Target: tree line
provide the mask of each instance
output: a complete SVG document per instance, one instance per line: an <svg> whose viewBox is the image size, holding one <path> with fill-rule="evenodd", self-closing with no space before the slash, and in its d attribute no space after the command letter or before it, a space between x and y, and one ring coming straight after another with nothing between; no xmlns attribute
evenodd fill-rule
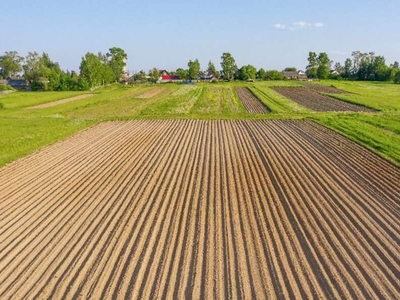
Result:
<svg viewBox="0 0 400 300"><path fill-rule="evenodd" d="M126 65L127 55L122 48L113 47L105 54L99 52L97 55L89 52L82 57L79 69L79 74L74 71L63 71L58 63L51 60L47 53L29 52L26 57L22 57L15 51L4 52L6 53L0 57L0 77L5 78L14 77L23 72L23 76L30 84L31 90L60 91L87 90L99 86L119 81L124 71Z"/></svg>
<svg viewBox="0 0 400 300"><path fill-rule="evenodd" d="M339 62L333 63L325 52L319 53L318 55L314 52L309 52L308 60L308 64L306 68L306 73L308 78L329 79L341 79L367 81L384 81L400 83L400 73L399 62L395 61L392 65L387 65L384 56L377 55L373 52L365 53L359 51L355 51L351 54L352 58L347 58L343 65Z"/></svg>
<svg viewBox="0 0 400 300"><path fill-rule="evenodd" d="M114 47L104 54L100 52L96 54L88 52L81 60L78 73L74 71L63 71L58 63L51 60L47 53L29 52L26 57L22 57L15 51L6 52L0 58L0 78L12 77L22 73L24 77L30 84L32 90L64 91L71 90L85 90L120 81L126 65L127 55L123 49ZM339 62L335 63L329 59L328 53L323 52L318 54L314 52L309 52L308 61L306 72L308 78L329 79L365 80L374 81L393 81L400 84L400 71L398 61L388 67L383 56L377 56L374 52L366 53L354 51L351 58L346 59L343 65ZM199 59L189 60L186 68L179 68L174 71L169 71L168 74L178 76L182 80L195 80L201 76L218 80L222 79L227 81L238 80L246 81L253 80L283 80L287 78L281 71L258 69L252 65L244 65L239 69L233 56L228 52L224 52L221 57L221 69L217 70L215 64L210 60L205 71L201 71ZM159 69L154 68L146 72L142 70L132 75L131 80L142 81L157 81L161 75ZM297 72L297 68L289 67L283 71L292 72Z"/></svg>

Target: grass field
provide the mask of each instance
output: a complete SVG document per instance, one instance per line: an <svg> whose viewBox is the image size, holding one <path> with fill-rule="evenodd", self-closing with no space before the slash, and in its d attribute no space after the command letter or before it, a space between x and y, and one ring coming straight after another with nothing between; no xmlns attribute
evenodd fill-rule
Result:
<svg viewBox="0 0 400 300"><path fill-rule="evenodd" d="M52 102L88 93L89 92L18 92L0 96L0 166L31 153L36 150L53 143L89 126L104 121L138 119L312 119L347 136L353 140L377 152L395 163L400 164L400 86L392 84L364 82L324 81L317 83L335 87L349 92L349 94L329 95L338 99L367 106L376 109L378 113L317 113L286 98L274 91L272 87L302 86L298 81L271 81L269 82L241 83L197 84L193 86L183 86L176 84L164 85L162 91L154 91L160 86L152 85L143 85L131 87L109 87L95 91L92 97L41 109L25 109L34 106ZM268 114L251 114L247 112L234 90L237 87L247 87L272 111ZM140 98L144 95L152 95L152 91L156 92L149 98Z"/></svg>

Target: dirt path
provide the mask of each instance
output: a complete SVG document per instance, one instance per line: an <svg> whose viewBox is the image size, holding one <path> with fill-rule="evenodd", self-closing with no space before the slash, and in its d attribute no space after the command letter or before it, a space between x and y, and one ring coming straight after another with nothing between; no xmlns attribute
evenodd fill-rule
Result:
<svg viewBox="0 0 400 300"><path fill-rule="evenodd" d="M39 109L51 107L70 102L88 98L94 96L94 94L82 94L84 95L80 95L69 98L51 102L43 104L30 107L26 108L27 109Z"/></svg>
<svg viewBox="0 0 400 300"><path fill-rule="evenodd" d="M155 88L141 95L137 96L136 97L136 98L145 99L151 98L157 95L165 90L166 89L162 87L159 87Z"/></svg>
<svg viewBox="0 0 400 300"><path fill-rule="evenodd" d="M70 138L0 169L0 298L8 298L175 299L190 298L213 299L351 298L396 299L400 298L400 170L372 153L325 128L309 121L236 121L161 120L149 121L109 122L97 125Z"/></svg>

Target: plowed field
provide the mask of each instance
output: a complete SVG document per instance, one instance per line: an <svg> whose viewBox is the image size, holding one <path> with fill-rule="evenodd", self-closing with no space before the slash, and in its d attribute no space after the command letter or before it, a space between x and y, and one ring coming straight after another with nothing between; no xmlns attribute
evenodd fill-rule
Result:
<svg viewBox="0 0 400 300"><path fill-rule="evenodd" d="M0 169L0 298L31 299L37 298L68 299L82 298L103 299L194 299L320 298L400 299L400 170L372 153L325 128L308 121L136 121L103 123L19 161Z"/></svg>
<svg viewBox="0 0 400 300"><path fill-rule="evenodd" d="M239 97L243 105L246 109L248 112L253 113L265 114L270 112L265 105L263 105L259 99L247 88L235 88L235 90Z"/></svg>
<svg viewBox="0 0 400 300"><path fill-rule="evenodd" d="M317 84L309 83L303 83L303 85L315 91L320 93L337 94L341 94L348 93L348 92L338 89L334 87L329 86L325 86Z"/></svg>
<svg viewBox="0 0 400 300"><path fill-rule="evenodd" d="M326 96L320 94L308 88L299 87L275 87L274 90L286 97L298 103L315 111L353 111L374 112L374 110L361 106L342 101Z"/></svg>

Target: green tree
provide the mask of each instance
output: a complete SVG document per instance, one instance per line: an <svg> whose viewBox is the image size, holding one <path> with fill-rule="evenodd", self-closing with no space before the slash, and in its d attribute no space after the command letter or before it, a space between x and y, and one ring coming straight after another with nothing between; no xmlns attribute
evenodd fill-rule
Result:
<svg viewBox="0 0 400 300"><path fill-rule="evenodd" d="M123 49L116 47L112 47L114 48L110 48L108 53L106 54L109 59L109 64L114 74L114 81L117 82L121 79L122 74L124 73L124 69L126 65L127 55Z"/></svg>
<svg viewBox="0 0 400 300"><path fill-rule="evenodd" d="M133 76L133 77L135 81L138 80L142 81L146 79L146 74L144 70L140 70L142 71L136 72Z"/></svg>
<svg viewBox="0 0 400 300"><path fill-rule="evenodd" d="M266 79L269 80L284 80L285 78L285 77L282 73L277 70L270 70L266 72Z"/></svg>
<svg viewBox="0 0 400 300"><path fill-rule="evenodd" d="M347 58L344 64L342 76L347 79L351 79L352 77L352 60L349 58Z"/></svg>
<svg viewBox="0 0 400 300"><path fill-rule="evenodd" d="M23 66L25 79L29 81L31 84L34 80L35 81L39 80L40 74L40 62L41 56L35 51L33 52L28 52L28 54L25 59L25 63Z"/></svg>
<svg viewBox="0 0 400 300"><path fill-rule="evenodd" d="M148 74L150 78L154 81L157 81L160 77L161 75L158 69L156 68L152 68L154 69L149 70L149 73Z"/></svg>
<svg viewBox="0 0 400 300"><path fill-rule="evenodd" d="M262 68L260 68L257 73L257 79L262 80L266 80L266 75L267 75L266 71Z"/></svg>
<svg viewBox="0 0 400 300"><path fill-rule="evenodd" d="M293 67L287 67L283 70L286 72L297 72L297 68Z"/></svg>
<svg viewBox="0 0 400 300"><path fill-rule="evenodd" d="M236 74L238 69L234 58L233 57L230 53L226 52L227 53L223 53L221 57L221 65L223 73L223 76L225 80L233 80Z"/></svg>
<svg viewBox="0 0 400 300"><path fill-rule="evenodd" d="M90 87L93 88L99 86L104 83L103 82L104 78L103 77L103 65L100 59L97 55L88 52L83 58L82 58L80 66L80 77L85 78Z"/></svg>
<svg viewBox="0 0 400 300"><path fill-rule="evenodd" d="M192 61L193 60L189 60L188 65L188 76L190 80L196 79L198 76L200 72L200 64L197 58L196 60Z"/></svg>
<svg viewBox="0 0 400 300"><path fill-rule="evenodd" d="M317 60L318 64L317 71L317 77L320 79L326 79L329 77L330 73L331 61L330 61L328 56L327 53L323 52L319 54Z"/></svg>
<svg viewBox="0 0 400 300"><path fill-rule="evenodd" d="M6 78L12 76L16 76L17 74L23 70L22 65L24 58L20 56L19 55L17 51L4 52L6 53L2 56L0 56L0 76L4 78Z"/></svg>
<svg viewBox="0 0 400 300"><path fill-rule="evenodd" d="M308 78L317 78L318 74L317 73L318 65L317 54L314 52L309 52L308 61L309 63L307 67L306 68L306 73Z"/></svg>
<svg viewBox="0 0 400 300"><path fill-rule="evenodd" d="M207 71L208 75L213 75L213 77L218 79L220 77L220 73L216 68L213 62L210 60L208 64L208 66Z"/></svg>
<svg viewBox="0 0 400 300"><path fill-rule="evenodd" d="M187 80L188 78L188 70L180 68L179 67L176 71L176 73L180 78L182 80Z"/></svg>
<svg viewBox="0 0 400 300"><path fill-rule="evenodd" d="M400 84L400 71L399 71L395 74L394 79L394 83L399 84Z"/></svg>
<svg viewBox="0 0 400 300"><path fill-rule="evenodd" d="M238 76L240 80L245 80L243 81L250 80L255 80L257 72L256 68L255 67L251 65L246 65L248 66L244 66L239 70L238 75L240 76Z"/></svg>
<svg viewBox="0 0 400 300"><path fill-rule="evenodd" d="M115 82L115 73L111 65L108 60L108 55L106 54L102 54L100 51L97 55L102 65L101 68L101 72L102 84L109 84L113 82Z"/></svg>

